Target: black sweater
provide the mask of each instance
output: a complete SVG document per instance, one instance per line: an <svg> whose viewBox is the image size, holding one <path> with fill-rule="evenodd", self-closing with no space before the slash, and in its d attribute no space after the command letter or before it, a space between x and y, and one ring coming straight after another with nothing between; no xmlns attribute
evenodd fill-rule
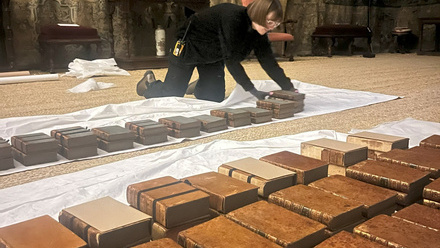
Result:
<svg viewBox="0 0 440 248"><path fill-rule="evenodd" d="M199 12L190 17L182 28L177 33L177 39L182 38L188 25L189 21L191 21L185 40L186 44L182 54L184 63L189 64L212 63L224 60L226 67L238 84L239 84L247 91L254 87L246 73L240 62L244 60L250 53L253 50L262 67L266 72L283 90L287 90L293 87L290 80L279 66L274 57L267 34L261 35L252 28L252 22L249 17L245 7L228 3L224 3L209 8Z"/></svg>

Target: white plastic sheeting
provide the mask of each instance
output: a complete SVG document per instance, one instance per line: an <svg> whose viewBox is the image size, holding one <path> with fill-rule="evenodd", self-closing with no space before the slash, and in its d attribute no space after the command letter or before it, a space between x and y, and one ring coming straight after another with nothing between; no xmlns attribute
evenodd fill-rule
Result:
<svg viewBox="0 0 440 248"><path fill-rule="evenodd" d="M263 156L286 150L300 155L300 146L301 142L322 138L326 138L345 141L347 134L339 133L329 130L318 130L294 135L283 136L260 140L243 142L226 140L218 140L208 143L177 149L157 152L95 167L74 173L62 175L0 190L0 227L19 222L46 214L56 219L59 212L64 208L106 196L112 197L127 204L125 195L127 186L134 183L164 176L172 176L178 179L210 171L216 171L222 163L248 157L253 157L257 159ZM409 119L401 121L382 124L368 131L379 132L406 137L410 139L411 144L418 144L423 139L433 134L440 134L440 123L436 123Z"/></svg>
<svg viewBox="0 0 440 248"><path fill-rule="evenodd" d="M249 93L244 91L241 87L236 87L228 98L221 103L199 100L191 98L169 97L149 99L119 104L111 104L61 115L55 115L20 117L0 119L0 137L7 139L15 135L39 132L49 134L52 129L79 126L90 128L114 125L125 126L125 122L144 119L150 119L157 120L162 117L180 115L188 117L203 114L209 114L211 109L227 107L235 108L244 107L256 107L256 98ZM396 99L399 97L369 92L330 88L306 83L294 80L293 83L300 92L306 94L304 111L296 114L291 118L284 119L257 125L266 125L276 122L291 120L345 110ZM15 169L0 171L0 175L3 175L68 162L70 161L58 155L58 161L26 167L14 160ZM140 145L136 143L134 149L110 153L98 149L98 156L103 156L158 146L173 144L184 140L170 137L168 142L147 146ZM280 89L278 85L272 81L262 81L253 81L257 89L267 91ZM205 133L200 136L191 139L197 139L220 133ZM250 126L231 128L222 132L245 128L249 128Z"/></svg>
<svg viewBox="0 0 440 248"><path fill-rule="evenodd" d="M79 78L87 78L95 76L115 76L119 75L124 76L129 76L130 74L126 71L118 67L116 62L114 58L104 59L98 59L90 61L76 58L73 62L69 63L68 68L69 71L62 76L69 76Z"/></svg>
<svg viewBox="0 0 440 248"><path fill-rule="evenodd" d="M79 84L72 88L68 90L68 92L75 93L84 93L86 92L100 90L109 88L114 87L115 84L113 83L96 82L92 77L84 82Z"/></svg>

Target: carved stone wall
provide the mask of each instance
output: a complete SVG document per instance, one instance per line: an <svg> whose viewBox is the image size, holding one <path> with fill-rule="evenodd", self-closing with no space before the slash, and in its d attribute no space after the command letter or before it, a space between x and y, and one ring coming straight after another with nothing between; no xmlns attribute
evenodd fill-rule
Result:
<svg viewBox="0 0 440 248"><path fill-rule="evenodd" d="M96 28L103 41L103 57L110 57L111 53L110 19L108 13L110 4L105 0L10 0L11 16L16 64L18 68L35 69L40 62L39 46L37 40L40 26L45 24L68 23L73 23ZM311 35L316 27L323 24L344 23L367 25L367 0L287 0L285 10L285 19L297 20L292 31L295 38L295 54L300 55L311 55ZM440 0L372 0L370 26L373 31L373 52L388 52L392 43L391 30L398 26L406 26L412 29L414 36L413 49L417 47L418 23L418 17L440 16ZM117 6L114 11L113 19L114 37L114 48L116 56L124 56L128 54L142 54L155 52L144 44L153 42L154 37L154 26L148 16L153 14L163 16L167 7L174 8L173 6L156 6L156 10L150 10L140 1L134 1L137 5L134 12L130 12ZM424 31L426 35L427 47L433 44L435 27L427 25ZM209 5L214 5L224 2L241 4L241 0L212 0ZM366 46L364 41L355 41L355 51L364 51ZM178 10L175 17L179 22L184 18L182 10ZM74 53L81 52L82 47L73 47L67 49ZM128 27L130 36L125 34ZM344 45L341 40L340 45Z"/></svg>

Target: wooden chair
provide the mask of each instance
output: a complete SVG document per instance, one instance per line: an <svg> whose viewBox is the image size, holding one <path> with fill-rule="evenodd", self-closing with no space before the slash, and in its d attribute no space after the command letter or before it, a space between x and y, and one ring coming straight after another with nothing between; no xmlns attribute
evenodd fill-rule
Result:
<svg viewBox="0 0 440 248"><path fill-rule="evenodd" d="M293 55L293 51L294 47L293 46L294 36L291 34L293 29L293 23L297 22L289 19L282 22L283 23L279 26L285 31L283 32L270 32L268 33L268 37L271 42L282 42L282 56L284 57L288 57L290 62L294 60ZM242 0L242 5L246 7L254 0ZM281 0L281 4L283 5L283 10L285 13L287 2L287 0Z"/></svg>

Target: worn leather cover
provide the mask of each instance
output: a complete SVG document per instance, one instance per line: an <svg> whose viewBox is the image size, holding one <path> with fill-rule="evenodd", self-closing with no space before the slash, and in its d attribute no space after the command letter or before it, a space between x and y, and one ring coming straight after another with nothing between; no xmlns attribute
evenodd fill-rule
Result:
<svg viewBox="0 0 440 248"><path fill-rule="evenodd" d="M216 172L208 172L181 179L187 183L209 194L210 196L209 202L211 208L222 213L227 213L231 211L254 202L258 201L258 187L248 183L243 182L237 179L226 176Z"/></svg>
<svg viewBox="0 0 440 248"><path fill-rule="evenodd" d="M169 238L163 238L161 239L148 242L135 246L131 247L134 248L181 248L181 246L179 245L173 240Z"/></svg>
<svg viewBox="0 0 440 248"><path fill-rule="evenodd" d="M433 148L440 149L440 135L438 135L434 134L426 138L421 141L420 142L420 146L429 147Z"/></svg>
<svg viewBox="0 0 440 248"><path fill-rule="evenodd" d="M393 149L407 149L409 142L409 138L383 134L379 133L370 132L364 131L366 132L361 132L353 134L349 134L347 137L347 142L350 143L366 146L371 150L383 152L387 152Z"/></svg>
<svg viewBox="0 0 440 248"><path fill-rule="evenodd" d="M43 133L34 133L36 134L19 135L11 137L11 142L12 146L23 153L28 154L33 154L41 152L56 151L58 148L58 142L52 137Z"/></svg>
<svg viewBox="0 0 440 248"><path fill-rule="evenodd" d="M292 171L282 168L272 164L249 157L224 163L218 169L219 173L232 177L259 187L258 194L263 197L268 197L268 195L276 191L296 184L296 173Z"/></svg>
<svg viewBox="0 0 440 248"><path fill-rule="evenodd" d="M251 117L251 123L258 124L264 123L272 121L272 115L268 115L270 116L255 117Z"/></svg>
<svg viewBox="0 0 440 248"><path fill-rule="evenodd" d="M238 109L246 111L250 113L251 118L265 117L271 117L272 115L272 114L271 110L264 109L260 108L252 107L243 107Z"/></svg>
<svg viewBox="0 0 440 248"><path fill-rule="evenodd" d="M228 126L235 127L239 127L244 126L251 125L251 118L249 117L245 117L241 118L229 119L227 120Z"/></svg>
<svg viewBox="0 0 440 248"><path fill-rule="evenodd" d="M68 128L52 130L51 132L51 136L57 139L59 143L60 144L68 148L71 148L81 146L88 146L97 145L97 138L95 134L91 131L85 128L79 127L71 127L73 128Z"/></svg>
<svg viewBox="0 0 440 248"><path fill-rule="evenodd" d="M328 163L321 160L316 159L297 154L287 151L283 151L276 153L272 154L261 157L260 160L273 164L288 170L294 171L297 175L297 183L306 185L314 181L322 178L327 177Z"/></svg>
<svg viewBox="0 0 440 248"><path fill-rule="evenodd" d="M301 154L305 156L325 161L331 164L342 166L349 166L355 164L359 162L367 159L367 152L368 150L366 146L363 146L325 138L303 142L301 144Z"/></svg>
<svg viewBox="0 0 440 248"><path fill-rule="evenodd" d="M186 248L212 247L221 248L243 248L247 247L258 248L274 248L279 246L274 243L247 229L222 216L218 217L196 226L180 232L178 236L178 243L182 246Z"/></svg>
<svg viewBox="0 0 440 248"><path fill-rule="evenodd" d="M108 141L129 140L133 142L135 138L135 134L128 129L127 129L123 127L114 125L115 126L109 126L93 128L92 132L97 135L98 138Z"/></svg>
<svg viewBox="0 0 440 248"><path fill-rule="evenodd" d="M282 119L292 117L294 116L294 112L293 109L288 109L281 111L277 109L273 109L273 113L272 117L278 119Z"/></svg>
<svg viewBox="0 0 440 248"><path fill-rule="evenodd" d="M332 176L326 177L309 184L309 186L314 187L339 196L359 202L363 205L363 217L370 218L376 215L381 214L393 207L396 208L397 193L394 191L364 182L340 175L334 175Z"/></svg>
<svg viewBox="0 0 440 248"><path fill-rule="evenodd" d="M58 160L57 155L57 150L53 151L43 151L34 153L26 154L13 147L12 146L12 151L14 159L26 166L51 162L56 161Z"/></svg>
<svg viewBox="0 0 440 248"><path fill-rule="evenodd" d="M418 169L424 171L430 172L430 176L435 179L440 177L440 150L424 147L417 146L407 150L395 149L391 151L382 154L377 157L377 160L382 161L398 164Z"/></svg>
<svg viewBox="0 0 440 248"><path fill-rule="evenodd" d="M287 100L296 101L303 101L305 98L305 94L287 90L274 90L276 91L271 91L271 92L270 96L272 97L279 98Z"/></svg>
<svg viewBox="0 0 440 248"><path fill-rule="evenodd" d="M224 118L219 117L211 115L204 114L204 115L193 116L193 118L197 119L197 120L201 121L201 130L204 131L220 127L227 127L226 119Z"/></svg>
<svg viewBox="0 0 440 248"><path fill-rule="evenodd" d="M5 248L57 248L61 247L66 248L74 248L87 247L87 243L85 242L71 231L47 215L39 217L1 228L0 229L0 247L2 247L2 242Z"/></svg>
<svg viewBox="0 0 440 248"><path fill-rule="evenodd" d="M411 205L396 212L392 214L392 217L400 218L425 227L438 231L440 231L440 211L417 203Z"/></svg>
<svg viewBox="0 0 440 248"><path fill-rule="evenodd" d="M168 176L129 185L127 188L127 200L129 204L139 210L152 216L154 221L158 222L166 228L170 228L184 224L209 215L209 195L202 191L171 177Z"/></svg>
<svg viewBox="0 0 440 248"><path fill-rule="evenodd" d="M424 187L423 194L423 198L425 198L429 200L440 202L440 179L436 179Z"/></svg>
<svg viewBox="0 0 440 248"><path fill-rule="evenodd" d="M97 155L97 144L93 144L95 145L87 146L81 146L69 148L59 145L59 148L58 153L64 157L71 160L80 158L89 157Z"/></svg>
<svg viewBox="0 0 440 248"><path fill-rule="evenodd" d="M423 189L430 182L429 177L429 173L397 164L393 164L385 162L370 160L366 160L347 168L346 175L349 177L386 188L392 189L406 193L416 195L421 197Z"/></svg>
<svg viewBox="0 0 440 248"><path fill-rule="evenodd" d="M263 100L258 100L257 102L257 106L258 108L269 109L276 109L280 111L287 110L293 110L291 109L295 108L295 103L291 101L286 100L272 99L267 99Z"/></svg>
<svg viewBox="0 0 440 248"><path fill-rule="evenodd" d="M203 129L203 128L200 130L208 133L216 132L224 130L227 130L228 129L228 125L223 125L225 126L220 126L207 129Z"/></svg>
<svg viewBox="0 0 440 248"><path fill-rule="evenodd" d="M150 240L151 236L151 216L115 200L109 197L106 197L91 201L64 209L59 213L59 222L71 230L76 234L86 241L91 248L101 247L112 248L124 247L139 244Z"/></svg>
<svg viewBox="0 0 440 248"><path fill-rule="evenodd" d="M329 229L334 231L363 219L362 212L362 204L356 201L350 199L346 199L324 191L319 189L303 185L296 185L273 193L269 196L268 201L284 207L292 211L320 222L328 226Z"/></svg>
<svg viewBox="0 0 440 248"><path fill-rule="evenodd" d="M383 248L388 247L375 242L374 242L355 234L346 231L342 231L327 239L315 247L316 248L359 248L363 247L374 248Z"/></svg>
<svg viewBox="0 0 440 248"><path fill-rule="evenodd" d="M151 239L153 240L157 240L165 238L169 238L177 242L177 239L178 233L182 231L192 227L210 220L210 219L214 218L209 215L208 216L204 216L196 219L184 224L170 228L167 228L157 222L154 222L152 226L152 232ZM216 217L219 215L215 216Z"/></svg>
<svg viewBox="0 0 440 248"><path fill-rule="evenodd" d="M323 241L326 237L325 232L326 226L309 218L305 217L277 205L263 201L258 201L258 202L242 207L227 214L226 217L231 220L268 239L284 247L311 247Z"/></svg>
<svg viewBox="0 0 440 248"><path fill-rule="evenodd" d="M139 143L145 145L150 145L164 142L168 141L168 130L167 128L167 132L163 134L155 135L144 136L136 135L135 140L136 143Z"/></svg>
<svg viewBox="0 0 440 248"><path fill-rule="evenodd" d="M247 111L237 108L238 109L228 108L224 108L222 109L215 109L210 111L210 113L211 115L223 118L226 118L229 122L229 120L233 120L245 118L250 118L250 113Z"/></svg>
<svg viewBox="0 0 440 248"><path fill-rule="evenodd" d="M167 135L168 131L165 125L155 121L147 119L147 120L136 121L128 122L125 123L125 127L136 134L136 136L141 136L145 137L162 135L163 134Z"/></svg>
<svg viewBox="0 0 440 248"><path fill-rule="evenodd" d="M168 127L168 135L177 138L189 138L193 137L200 136L200 125L199 127L195 127L186 129L176 129Z"/></svg>
<svg viewBox="0 0 440 248"><path fill-rule="evenodd" d="M409 222L401 219L395 218L385 215L379 215L354 228L354 233L361 236L384 245L388 245L388 247L406 247L429 248L436 247L440 242L440 236L438 232Z"/></svg>
<svg viewBox="0 0 440 248"><path fill-rule="evenodd" d="M108 141L98 138L98 148L108 152L112 152L117 151L129 149L133 148L134 139L124 139L112 141Z"/></svg>
<svg viewBox="0 0 440 248"><path fill-rule="evenodd" d="M167 117L161 118L160 117L159 122L165 125L170 128L183 130L181 129L191 129L198 128L200 131L201 126L201 122L200 121L196 119L191 117L177 116L173 116L171 117Z"/></svg>

